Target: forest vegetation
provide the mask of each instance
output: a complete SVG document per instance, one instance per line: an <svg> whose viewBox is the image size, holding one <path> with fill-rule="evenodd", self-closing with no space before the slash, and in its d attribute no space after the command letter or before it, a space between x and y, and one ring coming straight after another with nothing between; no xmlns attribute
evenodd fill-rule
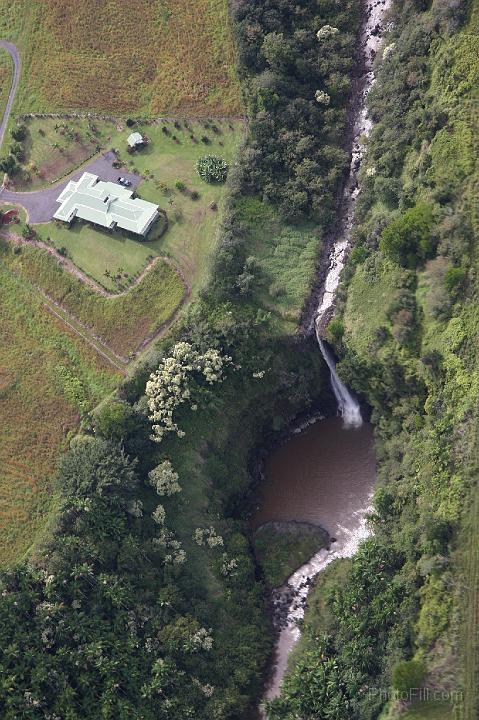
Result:
<svg viewBox="0 0 479 720"><path fill-rule="evenodd" d="M373 718L379 715L387 696L392 700L380 718L412 717L477 718L477 652L477 557L470 558L470 535L477 538L477 404L479 381L476 352L478 340L477 275L477 128L478 4L434 2L431 7L413 1L393 5L394 26L377 61L378 80L368 100L374 125L362 171L363 190L357 212L353 246L340 291L339 309L329 331L340 357L340 375L371 404L378 459L378 483L370 522L375 535L365 542L339 581L318 582L305 623L304 635L281 698L273 702L268 716L273 720L296 717ZM395 698L421 686L437 692L441 702L417 702L408 714Z"/></svg>
<svg viewBox="0 0 479 720"><path fill-rule="evenodd" d="M53 477L57 505L41 540L24 560L8 565L0 575L0 713L5 719L106 718L229 720L248 717L261 694L273 637L267 617L268 585L279 571L269 566L266 579L254 563L248 521L258 445L271 443L305 409L329 403L328 376L313 339L295 333L314 276L321 243L334 218L349 158L344 146L361 8L355 1L240 0L232 12L239 74L249 121L247 136L228 172L228 191L210 277L168 337L162 338L128 378L93 411L84 413L80 434L72 439ZM331 565L313 593L303 635L281 695L267 709L269 719L373 720L385 709L381 688L402 690L427 681L442 690L462 689L466 720L477 716L477 568L464 540L478 538L474 512L477 476L477 214L473 208L477 178L474 150L477 129L471 113L477 94L477 7L456 0L397 1L387 46L378 59L378 80L369 100L375 126L368 145L353 245L340 294L338 312L329 329L343 377L370 406L377 436L378 482L371 519L374 532L353 559Z"/></svg>

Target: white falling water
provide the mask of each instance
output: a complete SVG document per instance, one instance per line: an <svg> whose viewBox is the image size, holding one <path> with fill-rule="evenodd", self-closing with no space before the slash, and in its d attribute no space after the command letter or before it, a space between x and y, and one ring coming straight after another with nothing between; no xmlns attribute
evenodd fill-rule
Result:
<svg viewBox="0 0 479 720"><path fill-rule="evenodd" d="M337 375L334 356L320 337L333 312L336 293L350 244L356 201L360 191L358 177L364 150L363 138L368 136L372 126L367 110L366 98L375 81L373 61L381 45L385 18L392 0L365 0L365 18L360 39L361 48L364 60L365 71L360 83L360 100L354 124L352 154L349 176L342 198L342 215L339 230L329 258L329 265L314 321L319 347L331 373L331 385L346 427L359 427L362 423L358 401ZM322 550L290 577L286 585L276 591L278 599L287 592L292 592L293 598L289 599L285 622L278 635L275 651L275 663L265 699L271 699L279 695L283 678L286 670L289 653L300 635L298 623L302 618L311 580L336 558L351 557L356 551L361 541L367 537L369 532L365 518L370 506L370 497L364 507L358 507L357 512L348 518L348 527L336 527L337 542L328 550Z"/></svg>
<svg viewBox="0 0 479 720"><path fill-rule="evenodd" d="M356 428L361 426L363 421L357 399L341 380L336 371L336 367L334 358L330 350L318 333L317 337L319 346L322 354L330 371L331 377L331 384L338 406L338 410L343 418L345 428Z"/></svg>

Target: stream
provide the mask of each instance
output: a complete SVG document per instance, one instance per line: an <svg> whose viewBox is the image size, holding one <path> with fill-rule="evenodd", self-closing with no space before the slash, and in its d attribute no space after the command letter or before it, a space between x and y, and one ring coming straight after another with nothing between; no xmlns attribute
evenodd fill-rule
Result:
<svg viewBox="0 0 479 720"><path fill-rule="evenodd" d="M299 434L295 434L266 460L264 478L259 489L261 504L252 522L255 528L268 521L292 521L309 522L324 527L333 539L329 549L322 549L291 575L283 586L274 590L272 595L273 619L277 634L273 663L264 698L271 699L279 695L290 652L300 635L298 623L303 617L309 588L314 577L335 559L353 556L360 543L368 534L366 516L370 507L375 478L375 461L371 426L363 421L358 400L338 376L333 355L323 338L325 329L333 314L337 289L350 245L357 197L360 191L359 172L364 152L364 139L370 132L372 124L367 112L366 98L375 80L373 62L380 45L386 16L391 0L364 0L364 16L359 45L363 74L354 81L352 105L355 110L352 125L351 162L338 213L338 226L334 234L325 277L311 323L311 330L315 330L319 348L330 371L331 384L338 406L338 417L318 421Z"/></svg>

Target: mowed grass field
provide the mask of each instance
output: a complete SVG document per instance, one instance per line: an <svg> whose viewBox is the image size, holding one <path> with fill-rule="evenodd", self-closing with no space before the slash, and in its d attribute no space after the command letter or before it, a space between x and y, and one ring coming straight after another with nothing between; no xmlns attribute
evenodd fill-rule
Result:
<svg viewBox="0 0 479 720"><path fill-rule="evenodd" d="M44 308L41 297L19 276L14 274L5 262L5 246L0 246L0 333L2 340L0 344L0 564L11 562L28 551L40 532L52 507L51 482L58 455L65 446L69 433L77 428L81 413L93 407L116 386L120 375L90 347L74 335Z"/></svg>
<svg viewBox="0 0 479 720"><path fill-rule="evenodd" d="M235 60L227 0L157 0L138 0L133 3L122 0L81 0L0 0L0 29L18 44L22 52L23 69L21 86L16 107L17 112L36 112L79 108L115 114L139 113L156 115L166 113L200 115L237 115L241 110L240 90L235 71Z"/></svg>

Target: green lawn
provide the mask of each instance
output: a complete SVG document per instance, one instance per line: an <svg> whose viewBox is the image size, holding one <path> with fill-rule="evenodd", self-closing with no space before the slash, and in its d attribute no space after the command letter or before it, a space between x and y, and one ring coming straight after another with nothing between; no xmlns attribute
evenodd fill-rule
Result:
<svg viewBox="0 0 479 720"><path fill-rule="evenodd" d="M348 288L348 297L344 317L345 330L348 338L348 344L360 355L370 355L370 345L375 338L377 330L382 326L390 328L391 323L387 316L388 310L398 292L404 272L398 266L378 256L374 256L365 263L358 266Z"/></svg>
<svg viewBox="0 0 479 720"><path fill-rule="evenodd" d="M93 228L88 223L76 222L70 227L62 223L52 223L36 226L39 237L49 244L53 244L57 249L65 248L70 259L87 274L102 284L106 289L114 291L118 289L113 279L104 275L106 271L112 274L117 273L118 269L122 267L122 274L128 273L128 278L124 278L125 285L137 275L157 252L151 250L147 245L119 232L112 233Z"/></svg>
<svg viewBox="0 0 479 720"><path fill-rule="evenodd" d="M258 305L274 313L280 327L287 333L295 330L305 300L308 296L313 280L321 242L321 238L316 227L311 222L292 227L285 224L272 206L258 198L241 197L236 204L243 222L248 229L250 238L249 253L255 260L253 271L255 278L252 285L253 295Z"/></svg>
<svg viewBox="0 0 479 720"><path fill-rule="evenodd" d="M232 164L244 129L242 122L216 121L207 128L203 121L190 121L188 130L181 121L181 128L176 128L172 122L138 128L150 138L148 146L132 155L126 152L126 139L130 131L125 127L113 137L106 147L115 147L130 170L137 171L145 177L138 189L138 196L157 204L168 214L168 228L165 234L155 239L155 225L146 241L140 241L119 232L110 233L95 229L85 224L74 224L71 229L57 223L42 224L35 227L41 239L54 244L57 248L64 247L75 264L109 289L115 289L114 283L105 276L105 271L114 272L121 266L132 278L141 271L151 256L168 255L173 258L194 290L201 286L208 272L210 256L215 245L220 212L226 189L226 185L210 185L200 179L196 172L196 161L204 154L218 154ZM186 191L180 191L174 186L177 179L186 185ZM201 136L208 136L210 144L201 143ZM105 132L99 121L96 125L99 132ZM192 199L191 192L199 193L198 199ZM169 136L162 132L162 127L168 128ZM209 206L216 203L216 210Z"/></svg>

